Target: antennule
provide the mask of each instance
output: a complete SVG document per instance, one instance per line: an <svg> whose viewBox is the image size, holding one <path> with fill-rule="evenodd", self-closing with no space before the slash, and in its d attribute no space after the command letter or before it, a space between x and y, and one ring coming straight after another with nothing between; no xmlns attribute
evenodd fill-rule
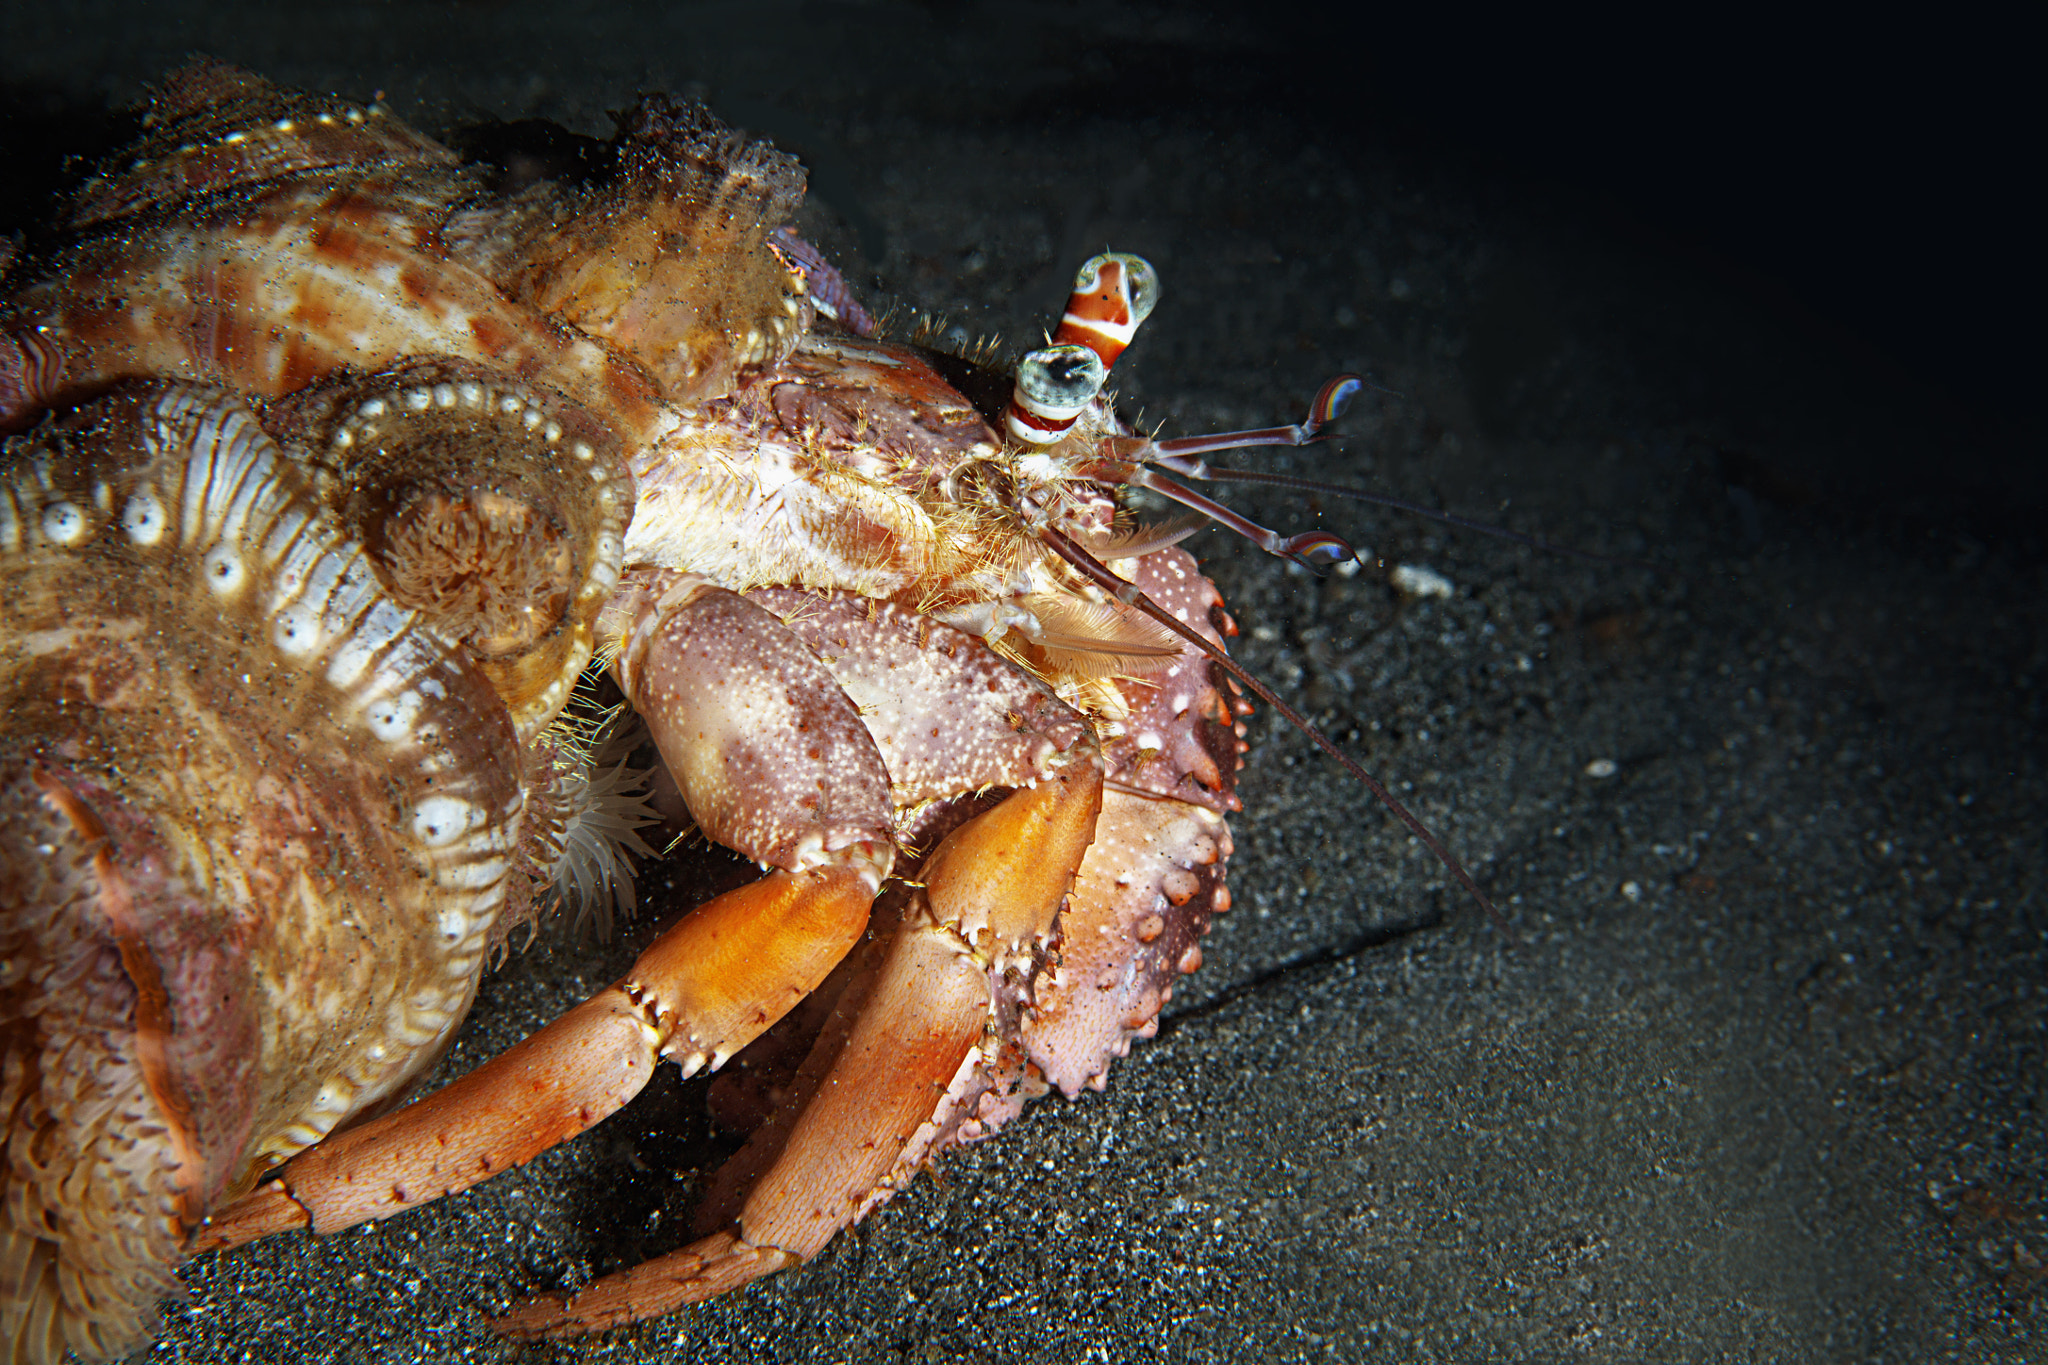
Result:
<svg viewBox="0 0 2048 1365"><path fill-rule="evenodd" d="M1142 447L1125 452L1128 458L1148 460L1190 477L1204 478L1208 476L1203 462L1188 457L1219 450L1258 446L1305 446L1324 438L1324 429L1339 417L1366 382L1356 374L1341 374L1326 382L1316 394L1302 423L1290 425L1145 442Z"/></svg>
<svg viewBox="0 0 2048 1365"><path fill-rule="evenodd" d="M1353 548L1341 538L1326 531L1311 531L1288 536L1260 525L1240 513L1142 465L1134 465L1124 472L1123 481L1133 487L1142 487L1196 511L1257 544L1270 553L1293 560L1320 575L1335 564L1357 557Z"/></svg>

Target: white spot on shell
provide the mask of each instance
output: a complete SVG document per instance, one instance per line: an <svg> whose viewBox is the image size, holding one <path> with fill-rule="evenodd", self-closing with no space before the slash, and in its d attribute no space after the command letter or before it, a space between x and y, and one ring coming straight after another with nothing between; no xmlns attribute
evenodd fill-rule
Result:
<svg viewBox="0 0 2048 1365"><path fill-rule="evenodd" d="M365 709L365 720L374 736L386 742L398 742L411 734L415 720L422 706L422 700L416 692L410 691L379 699Z"/></svg>
<svg viewBox="0 0 2048 1365"><path fill-rule="evenodd" d="M273 626L273 639L280 651L292 658L303 658L317 651L322 641L322 632L317 613L303 605L293 605L276 614Z"/></svg>
<svg viewBox="0 0 2048 1365"><path fill-rule="evenodd" d="M45 536L53 543L64 546L75 545L85 538L90 525L82 510L68 501L53 504L44 510L42 525Z"/></svg>
<svg viewBox="0 0 2048 1365"><path fill-rule="evenodd" d="M437 406L444 408L453 408L457 401L457 391L454 385L450 383L443 383L435 386L432 392L434 401Z"/></svg>
<svg viewBox="0 0 2048 1365"><path fill-rule="evenodd" d="M444 847L460 838L484 820L484 810L474 803L450 795L435 795L424 799L414 810L411 827L416 838L429 847Z"/></svg>
<svg viewBox="0 0 2048 1365"><path fill-rule="evenodd" d="M423 387L405 391L401 400L408 409L417 412L423 412L433 404L433 393L428 389Z"/></svg>
<svg viewBox="0 0 2048 1365"><path fill-rule="evenodd" d="M245 566L235 547L221 543L209 551L202 560L202 575L209 589L217 595L227 596L240 590L247 577Z"/></svg>
<svg viewBox="0 0 2048 1365"><path fill-rule="evenodd" d="M364 418L371 418L380 417L388 411L388 406L383 398L374 398L362 404L358 411L358 416Z"/></svg>

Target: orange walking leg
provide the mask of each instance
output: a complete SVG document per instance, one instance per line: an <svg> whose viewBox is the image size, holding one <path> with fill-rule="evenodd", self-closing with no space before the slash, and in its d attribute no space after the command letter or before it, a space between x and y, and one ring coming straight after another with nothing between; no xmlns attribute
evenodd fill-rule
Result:
<svg viewBox="0 0 2048 1365"><path fill-rule="evenodd" d="M872 868L841 866L810 872L778 871L701 906L657 940L621 981L487 1063L414 1104L335 1136L284 1164L277 1177L221 1211L194 1237L195 1252L232 1246L278 1231L309 1227L322 1234L393 1214L472 1185L576 1135L617 1110L644 1087L659 1059L672 1058L689 1070L719 1063L757 1036L825 978L863 932L876 885Z"/></svg>
<svg viewBox="0 0 2048 1365"><path fill-rule="evenodd" d="M704 1301L817 1254L837 1234L916 1173L932 1133L931 1122L975 1058L991 1017L990 973L1013 948L1050 931L1092 836L1103 793L1100 768L1085 760L1042 780L954 831L927 860L925 892L914 904L841 1044L830 1036L818 1045L838 1052L815 1086L797 1093L798 1112L782 1152L749 1192L734 1227L705 1237L682 1250L604 1278L565 1298L547 1295L517 1307L497 1324L514 1336L567 1335L650 1318L687 1303Z"/></svg>
<svg viewBox="0 0 2048 1365"><path fill-rule="evenodd" d="M277 1178L219 1212L194 1238L195 1251L230 1246L277 1231L307 1227L326 1233L391 1214L477 1183L591 1127L640 1092L661 1058L675 1059L687 1073L720 1063L765 1031L826 977L863 932L875 893L895 858L888 772L857 708L809 649L767 611L699 580L667 574L622 595L618 678L654 734L695 818L707 835L778 869L697 909L650 946L623 980L475 1071L413 1105L333 1137L284 1164Z"/></svg>

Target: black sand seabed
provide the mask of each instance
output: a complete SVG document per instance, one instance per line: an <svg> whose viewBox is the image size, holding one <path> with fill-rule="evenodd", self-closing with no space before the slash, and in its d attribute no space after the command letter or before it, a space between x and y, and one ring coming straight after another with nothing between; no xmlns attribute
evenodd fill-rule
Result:
<svg viewBox="0 0 2048 1365"><path fill-rule="evenodd" d="M1077 261L1110 242L1160 266L1165 301L1119 374L1128 406L1173 433L1294 418L1322 378L1352 368L1378 381L1337 444L1239 461L1361 484L1599 552L1654 558L1658 572L1589 564L1344 503L1250 492L1231 501L1289 530L1325 525L1450 581L1449 598L1404 598L1380 568L1320 583L1214 531L1194 543L1246 630L1237 652L1399 791L1498 896L1524 941L1513 951L1428 856L1293 732L1256 719L1230 878L1238 895L1154 1040L1117 1068L1106 1094L1046 1103L1004 1136L954 1159L809 1266L716 1304L578 1344L510 1346L481 1325L513 1297L578 1282L671 1245L701 1120L672 1081L591 1136L447 1205L321 1244L300 1236L196 1265L150 1361L713 1360L2022 1360L2048 1351L2043 682L2041 497L1975 445L1968 412L1901 388L1717 276L1540 189L1441 164L1397 135L1341 139L1277 93L1292 58L1251 29L1122 9L951 12L905 5L646 8L591 19L526 5L337 7L291 21L241 7L9 10L0 67L18 195L47 148L94 150L88 117L195 50L239 61L288 84L385 96L426 127L537 115L597 134L638 89L701 87L728 118L776 138L812 163L816 236L873 295L1023 341L1047 325ZM617 974L645 933L599 954L543 942L492 979L448 1066L464 1068ZM1320 53L1317 80L1341 80L1345 57ZM726 871L676 873L678 896Z"/></svg>

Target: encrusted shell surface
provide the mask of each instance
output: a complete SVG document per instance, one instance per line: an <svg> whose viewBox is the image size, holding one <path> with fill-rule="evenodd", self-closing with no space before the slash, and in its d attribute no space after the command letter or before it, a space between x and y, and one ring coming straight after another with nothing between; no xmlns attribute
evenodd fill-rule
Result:
<svg viewBox="0 0 2048 1365"><path fill-rule="evenodd" d="M770 246L770 233L792 215L804 192L804 171L793 158L726 128L701 105L656 95L645 98L626 120L620 175L605 191L560 207L547 228L508 252L505 268L495 272L513 291L553 317L612 344L645 364L672 402L693 405L733 390L742 372L786 359L811 320L800 277Z"/></svg>
<svg viewBox="0 0 2048 1365"><path fill-rule="evenodd" d="M369 562L241 400L209 388L175 383L126 389L8 445L0 475L0 1081L10 1140L0 1166L0 1345L18 1359L121 1350L147 1329L193 1222L269 1164L392 1096L434 1058L467 1008L500 915L522 808L515 737L490 683L435 631L384 593Z"/></svg>
<svg viewBox="0 0 2048 1365"><path fill-rule="evenodd" d="M365 547L387 592L463 646L505 700L522 740L530 740L560 713L594 650L596 616L617 583L635 490L613 429L559 394L464 362L437 358L366 376L347 375L272 405L265 420L271 432L305 447L328 506Z"/></svg>
<svg viewBox="0 0 2048 1365"><path fill-rule="evenodd" d="M0 430L23 428L44 407L78 400L123 377L183 377L225 384L256 397L282 397L345 369L366 372L429 355L488 365L568 394L636 442L652 438L665 420L662 402L693 404L729 391L743 373L786 357L811 319L799 276L771 249L768 237L802 195L803 175L793 160L733 135L700 107L650 97L628 122L618 175L601 189L577 193L544 185L520 200L493 196L481 172L461 165L449 150L370 109L291 93L231 67L203 62L171 76L155 95L144 140L85 187L70 209L70 240L9 283L11 298L0 323Z"/></svg>

